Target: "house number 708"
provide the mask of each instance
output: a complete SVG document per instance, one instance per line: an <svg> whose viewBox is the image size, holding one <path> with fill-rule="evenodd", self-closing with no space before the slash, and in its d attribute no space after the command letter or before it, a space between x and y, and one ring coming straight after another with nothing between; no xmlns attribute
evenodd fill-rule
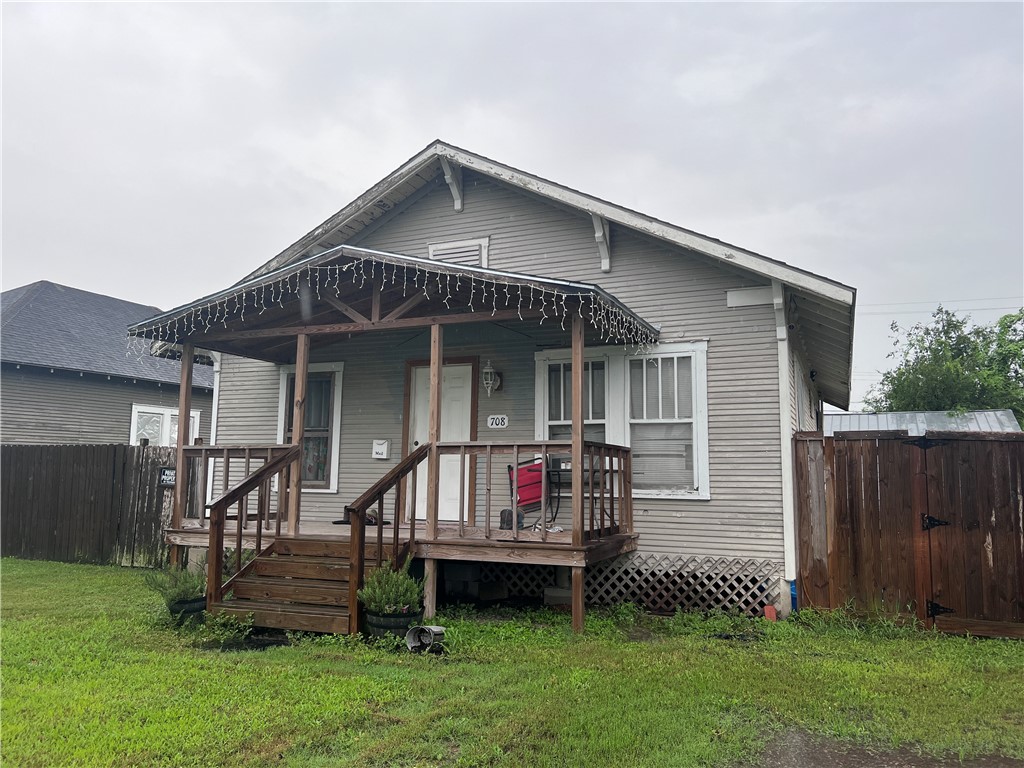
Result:
<svg viewBox="0 0 1024 768"><path fill-rule="evenodd" d="M508 419L507 415L488 415L487 425L489 429L504 429L508 427Z"/></svg>

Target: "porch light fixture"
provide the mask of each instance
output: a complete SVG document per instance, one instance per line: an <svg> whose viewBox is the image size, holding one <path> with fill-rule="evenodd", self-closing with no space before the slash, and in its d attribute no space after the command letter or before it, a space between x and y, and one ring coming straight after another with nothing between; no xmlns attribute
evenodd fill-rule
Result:
<svg viewBox="0 0 1024 768"><path fill-rule="evenodd" d="M489 398L492 392L501 388L501 376L493 367L490 360L487 361L482 371L482 383Z"/></svg>

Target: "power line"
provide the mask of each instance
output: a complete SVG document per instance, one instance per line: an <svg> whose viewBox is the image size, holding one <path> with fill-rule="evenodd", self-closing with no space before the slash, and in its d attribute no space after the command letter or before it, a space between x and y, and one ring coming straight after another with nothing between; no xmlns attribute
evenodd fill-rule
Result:
<svg viewBox="0 0 1024 768"><path fill-rule="evenodd" d="M857 316L874 315L892 315L915 314L931 314L933 310L929 309L923 310L901 310L857 312ZM959 312L996 311L1000 311L1020 309L1020 305L1011 305L1013 306L989 307L966 307L954 308Z"/></svg>
<svg viewBox="0 0 1024 768"><path fill-rule="evenodd" d="M1019 300L1023 297L1018 296L985 297L966 299L953 299L939 300L917 301L894 302L880 303L863 303L858 305L863 307L878 306L896 306L926 304L936 305L940 304L969 302L980 301L992 301Z"/></svg>

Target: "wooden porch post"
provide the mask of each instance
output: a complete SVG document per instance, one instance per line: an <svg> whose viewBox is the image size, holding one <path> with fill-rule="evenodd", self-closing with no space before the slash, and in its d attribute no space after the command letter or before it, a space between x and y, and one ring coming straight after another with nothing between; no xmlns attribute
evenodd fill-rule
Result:
<svg viewBox="0 0 1024 768"><path fill-rule="evenodd" d="M181 528L186 509L188 489L188 470L183 448L188 444L190 433L191 394L193 373L194 347L193 343L183 343L180 364L180 380L176 450L176 474L171 524L173 530ZM170 548L170 567L181 567L182 547L173 543Z"/></svg>
<svg viewBox="0 0 1024 768"><path fill-rule="evenodd" d="M436 539L437 533L439 494L439 474L440 466L438 445L441 431L441 397L443 373L443 327L435 323L431 327L430 386L428 420L428 440L429 440L426 523L426 539L430 541ZM424 618L431 618L436 614L437 560L428 557L425 561L424 602Z"/></svg>
<svg viewBox="0 0 1024 768"><path fill-rule="evenodd" d="M583 441L584 425L583 402L584 362L584 320L577 315L573 315L571 339L572 395L571 457L572 469L571 475L572 491L572 542L574 547L581 547L583 543L584 511L584 485L583 470L584 460ZM584 567L573 567L572 578L572 622L574 631L582 633L584 625Z"/></svg>
<svg viewBox="0 0 1024 768"><path fill-rule="evenodd" d="M292 423L292 445L302 446L304 435L304 419L307 391L309 347L309 335L299 334L296 341L296 354L294 396ZM298 534L301 499L302 452L291 467L288 501L289 505L287 530L289 535Z"/></svg>

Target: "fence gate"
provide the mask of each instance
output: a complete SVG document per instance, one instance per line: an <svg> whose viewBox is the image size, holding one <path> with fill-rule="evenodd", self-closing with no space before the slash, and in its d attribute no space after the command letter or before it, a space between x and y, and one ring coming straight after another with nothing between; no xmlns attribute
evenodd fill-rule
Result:
<svg viewBox="0 0 1024 768"><path fill-rule="evenodd" d="M1017 442L970 439L921 441L927 478L927 509L922 510L922 528L928 530L931 596L926 605L926 612L939 628L976 634L1004 633L1002 624L1017 624L1024 635L1024 522L1022 518L1024 444Z"/></svg>
<svg viewBox="0 0 1024 768"><path fill-rule="evenodd" d="M815 433L797 433L795 455L800 605L833 608L852 605L856 610L884 614L914 613L925 623L949 631L967 631L980 635L1024 636L1024 434L930 433L914 440L902 433L839 433L834 438Z"/></svg>

